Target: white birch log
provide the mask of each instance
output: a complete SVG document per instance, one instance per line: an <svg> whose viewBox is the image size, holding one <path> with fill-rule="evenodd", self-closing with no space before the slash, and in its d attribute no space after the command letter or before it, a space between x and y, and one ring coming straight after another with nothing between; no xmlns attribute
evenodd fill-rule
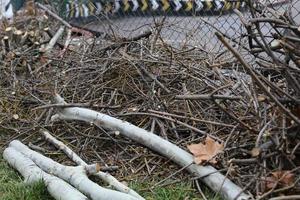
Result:
<svg viewBox="0 0 300 200"><path fill-rule="evenodd" d="M45 130L41 130L42 135L44 136L46 141L50 142L52 144L57 148L61 150L73 161L78 165L85 166L87 166L87 163L81 159L78 155L67 146L63 143L52 136L49 132ZM106 173L99 171L99 172L95 174L93 174L97 176L102 180L110 185L115 189L121 192L126 193L135 197L141 200L145 199L142 197L137 193L133 190L126 186L120 182L114 177L108 173Z"/></svg>
<svg viewBox="0 0 300 200"><path fill-rule="evenodd" d="M72 107L74 108L64 108L50 119L53 121L58 120L77 120L84 121L91 124L94 124L99 127L103 127L110 130L119 131L123 135L167 157L186 169L195 176L204 177L201 180L214 191L220 193L224 199L233 200L245 200L250 199L250 196L244 193L241 188L236 185L231 181L211 166L202 166L193 164L193 156L189 153L177 146L162 138L157 135L145 130L125 121L88 109L84 108ZM63 98L58 95L54 97L56 103L66 103Z"/></svg>
<svg viewBox="0 0 300 200"><path fill-rule="evenodd" d="M46 173L37 166L32 160L13 148L9 147L4 150L3 154L3 158L14 168L24 177L24 182L27 184L32 184L40 181L44 182L50 195L57 200L88 200L88 198L81 193L66 182L52 175Z"/></svg>
<svg viewBox="0 0 300 200"><path fill-rule="evenodd" d="M131 200L136 200L138 199L130 195L119 192L101 187L89 179L86 174L85 167L81 166L73 167L69 166L65 166L58 163L49 158L42 155L30 149L19 141L15 140L10 142L9 146L15 149L31 159L32 161L44 171L52 174L68 182L74 187L84 194L89 198L93 200L110 200L114 199Z"/></svg>

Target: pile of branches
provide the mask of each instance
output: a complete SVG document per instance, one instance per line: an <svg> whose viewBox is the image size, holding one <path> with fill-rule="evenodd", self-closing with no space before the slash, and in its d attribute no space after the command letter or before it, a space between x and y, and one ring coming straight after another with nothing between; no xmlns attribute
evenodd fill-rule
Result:
<svg viewBox="0 0 300 200"><path fill-rule="evenodd" d="M48 18L33 18L32 21L39 20L35 27L38 33L21 40L30 32L29 27L16 24L4 27L1 33L2 44L0 74L0 138L2 149L14 139L22 140L34 149L45 153L54 159L70 164L62 155L50 155L55 149L46 143L39 130L45 128L75 151L81 159L91 163L98 162L102 165L119 167L118 171L113 172L115 176L126 181L135 180L158 180L154 187L169 184L187 179L196 182L197 189L203 195L199 181L203 182L227 199L244 199L248 198L263 199L280 199L282 195L291 195L299 193L299 153L300 139L298 133L300 123L299 102L299 54L297 46L299 31L297 26L283 16L277 16L269 9L251 8L252 18L248 20L238 13L248 32L249 46L242 46L256 58L256 63L248 62L232 45L226 34L215 33L227 50L223 54L214 55L197 48L177 49L166 44L159 36L159 29L147 32L135 38L120 39L110 42L95 38L79 37L71 48L70 31L64 31L64 27L48 26ZM20 153L28 157L38 165L40 157L36 157L17 141L13 141L4 158ZM216 146L222 143L222 150L213 155L214 149L205 153L196 151L194 162L187 146L193 144L208 145L210 140ZM262 34L260 23L269 23L274 29L274 41ZM287 35L277 28L288 30L293 35ZM90 169L86 163L78 162L71 158L76 163ZM183 173L184 169L193 173L189 176ZM84 195L93 198L87 191ZM14 33L20 31L19 37ZM285 56L282 61L280 55Z"/></svg>

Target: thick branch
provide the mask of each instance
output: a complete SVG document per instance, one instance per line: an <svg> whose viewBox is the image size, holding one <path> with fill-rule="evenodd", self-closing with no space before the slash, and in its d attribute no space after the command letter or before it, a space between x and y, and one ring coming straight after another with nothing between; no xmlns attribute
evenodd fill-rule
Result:
<svg viewBox="0 0 300 200"><path fill-rule="evenodd" d="M89 179L86 174L85 167L81 166L74 167L66 166L60 164L30 149L19 141L15 140L8 145L15 149L31 159L32 161L44 171L52 174L64 180L69 182L69 183L87 196L93 200L109 200L113 199L136 200L138 199L126 194L101 187Z"/></svg>
<svg viewBox="0 0 300 200"><path fill-rule="evenodd" d="M46 130L42 130L41 132L47 141L54 145L57 148L61 150L73 161L78 165L85 166L87 166L87 163L80 158L79 156L63 143L55 138L47 131ZM100 171L94 175L98 176L101 180L102 180L110 185L117 190L121 192L126 193L135 197L139 199L145 199L142 197L133 190L123 184L116 179L116 178L112 176L109 173L105 173Z"/></svg>
<svg viewBox="0 0 300 200"><path fill-rule="evenodd" d="M242 192L242 189L236 185L220 173L214 168L210 166L201 166L193 164L193 156L187 152L175 145L150 132L129 123L89 109L74 107L76 108L65 108L61 110L61 112L53 116L52 115L52 120L79 120L94 124L99 127L103 127L112 130L118 131L125 136L171 159L178 164L183 167L188 166L186 169L191 173L196 176L205 176L202 180L213 190L220 193L225 199L231 200L235 199L240 200L249 199L249 196ZM55 98L56 103L65 103L63 99L58 95L56 95Z"/></svg>
<svg viewBox="0 0 300 200"><path fill-rule="evenodd" d="M30 184L42 181L44 182L46 186L48 191L53 198L57 200L87 200L88 198L81 193L66 182L52 175L46 173L42 170L30 159L12 147L9 147L4 150L3 154L3 158L14 168L24 177L24 182Z"/></svg>

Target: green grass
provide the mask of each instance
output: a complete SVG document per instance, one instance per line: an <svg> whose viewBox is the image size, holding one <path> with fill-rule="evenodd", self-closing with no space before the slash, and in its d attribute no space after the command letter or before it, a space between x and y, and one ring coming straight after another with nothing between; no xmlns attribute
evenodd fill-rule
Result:
<svg viewBox="0 0 300 200"><path fill-rule="evenodd" d="M198 191L194 188L190 182L181 182L167 186L161 187L157 187L153 189L149 189L156 183L142 183L136 182L136 183L129 184L131 188L137 191L137 192L148 200L202 200L202 199ZM205 194L207 199L212 200L221 200L220 196L215 197L213 193L209 190L205 188L204 187L204 192Z"/></svg>
<svg viewBox="0 0 300 200"><path fill-rule="evenodd" d="M0 158L0 199L3 200L53 200L53 199L48 193L43 183L37 183L33 185L29 186L23 183L22 178L3 161L1 157Z"/></svg>
<svg viewBox="0 0 300 200"><path fill-rule="evenodd" d="M53 200L47 191L43 183L39 183L29 186L23 183L22 179L19 174L7 165L4 160L0 156L0 199L3 200ZM191 184L185 182L173 184L165 187L157 187L152 190L146 189L149 188L156 183L141 183L143 184L137 182L138 183L131 183L130 186L131 187L148 200L201 200L200 196L197 191L193 188ZM212 193L206 197L209 199L214 199ZM221 198L217 198L214 200L218 200Z"/></svg>
<svg viewBox="0 0 300 200"><path fill-rule="evenodd" d="M187 183L178 183L163 187L157 187L153 189L144 189L147 188L152 188L150 187L154 184L145 183L141 184L142 183L134 183L129 186L139 192L139 194L146 198L148 200L196 200L200 199L199 196L196 191L192 188L191 184Z"/></svg>

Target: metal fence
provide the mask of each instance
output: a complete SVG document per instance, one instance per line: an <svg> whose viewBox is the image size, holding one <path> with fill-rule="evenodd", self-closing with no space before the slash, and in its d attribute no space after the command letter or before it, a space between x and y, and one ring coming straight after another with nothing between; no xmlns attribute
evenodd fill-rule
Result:
<svg viewBox="0 0 300 200"><path fill-rule="evenodd" d="M185 10L178 13L173 6L175 6L174 2L191 2L191 0L154 0L157 2L172 2L173 7L167 12L126 12L121 9L115 14L103 16L85 25L90 29L93 29L110 35L114 35L122 37L133 37L140 34L145 31L151 29L160 31L160 36L165 42L177 47L182 48L189 46L196 46L211 52L219 52L221 48L220 43L214 35L214 32L218 30L232 38L238 40L246 33L244 28L241 23L239 18L233 11L221 12L217 12L217 1L211 0L208 2L212 3L210 8L205 3L206 1L202 0L203 4L207 7L202 9L206 11L204 12L196 14ZM282 13L289 10L296 23L300 23L300 0L293 0L281 2L282 0L268 0L260 3L263 5L269 5L270 8L277 12ZM271 27L266 26L262 28L265 35L270 34ZM250 16L250 15L246 8L241 11L246 18ZM134 6L132 0L129 0L129 6ZM138 3L153 1L151 0L142 0ZM196 6L195 1L197 0L193 0L194 6ZM119 0L121 3L127 0Z"/></svg>

